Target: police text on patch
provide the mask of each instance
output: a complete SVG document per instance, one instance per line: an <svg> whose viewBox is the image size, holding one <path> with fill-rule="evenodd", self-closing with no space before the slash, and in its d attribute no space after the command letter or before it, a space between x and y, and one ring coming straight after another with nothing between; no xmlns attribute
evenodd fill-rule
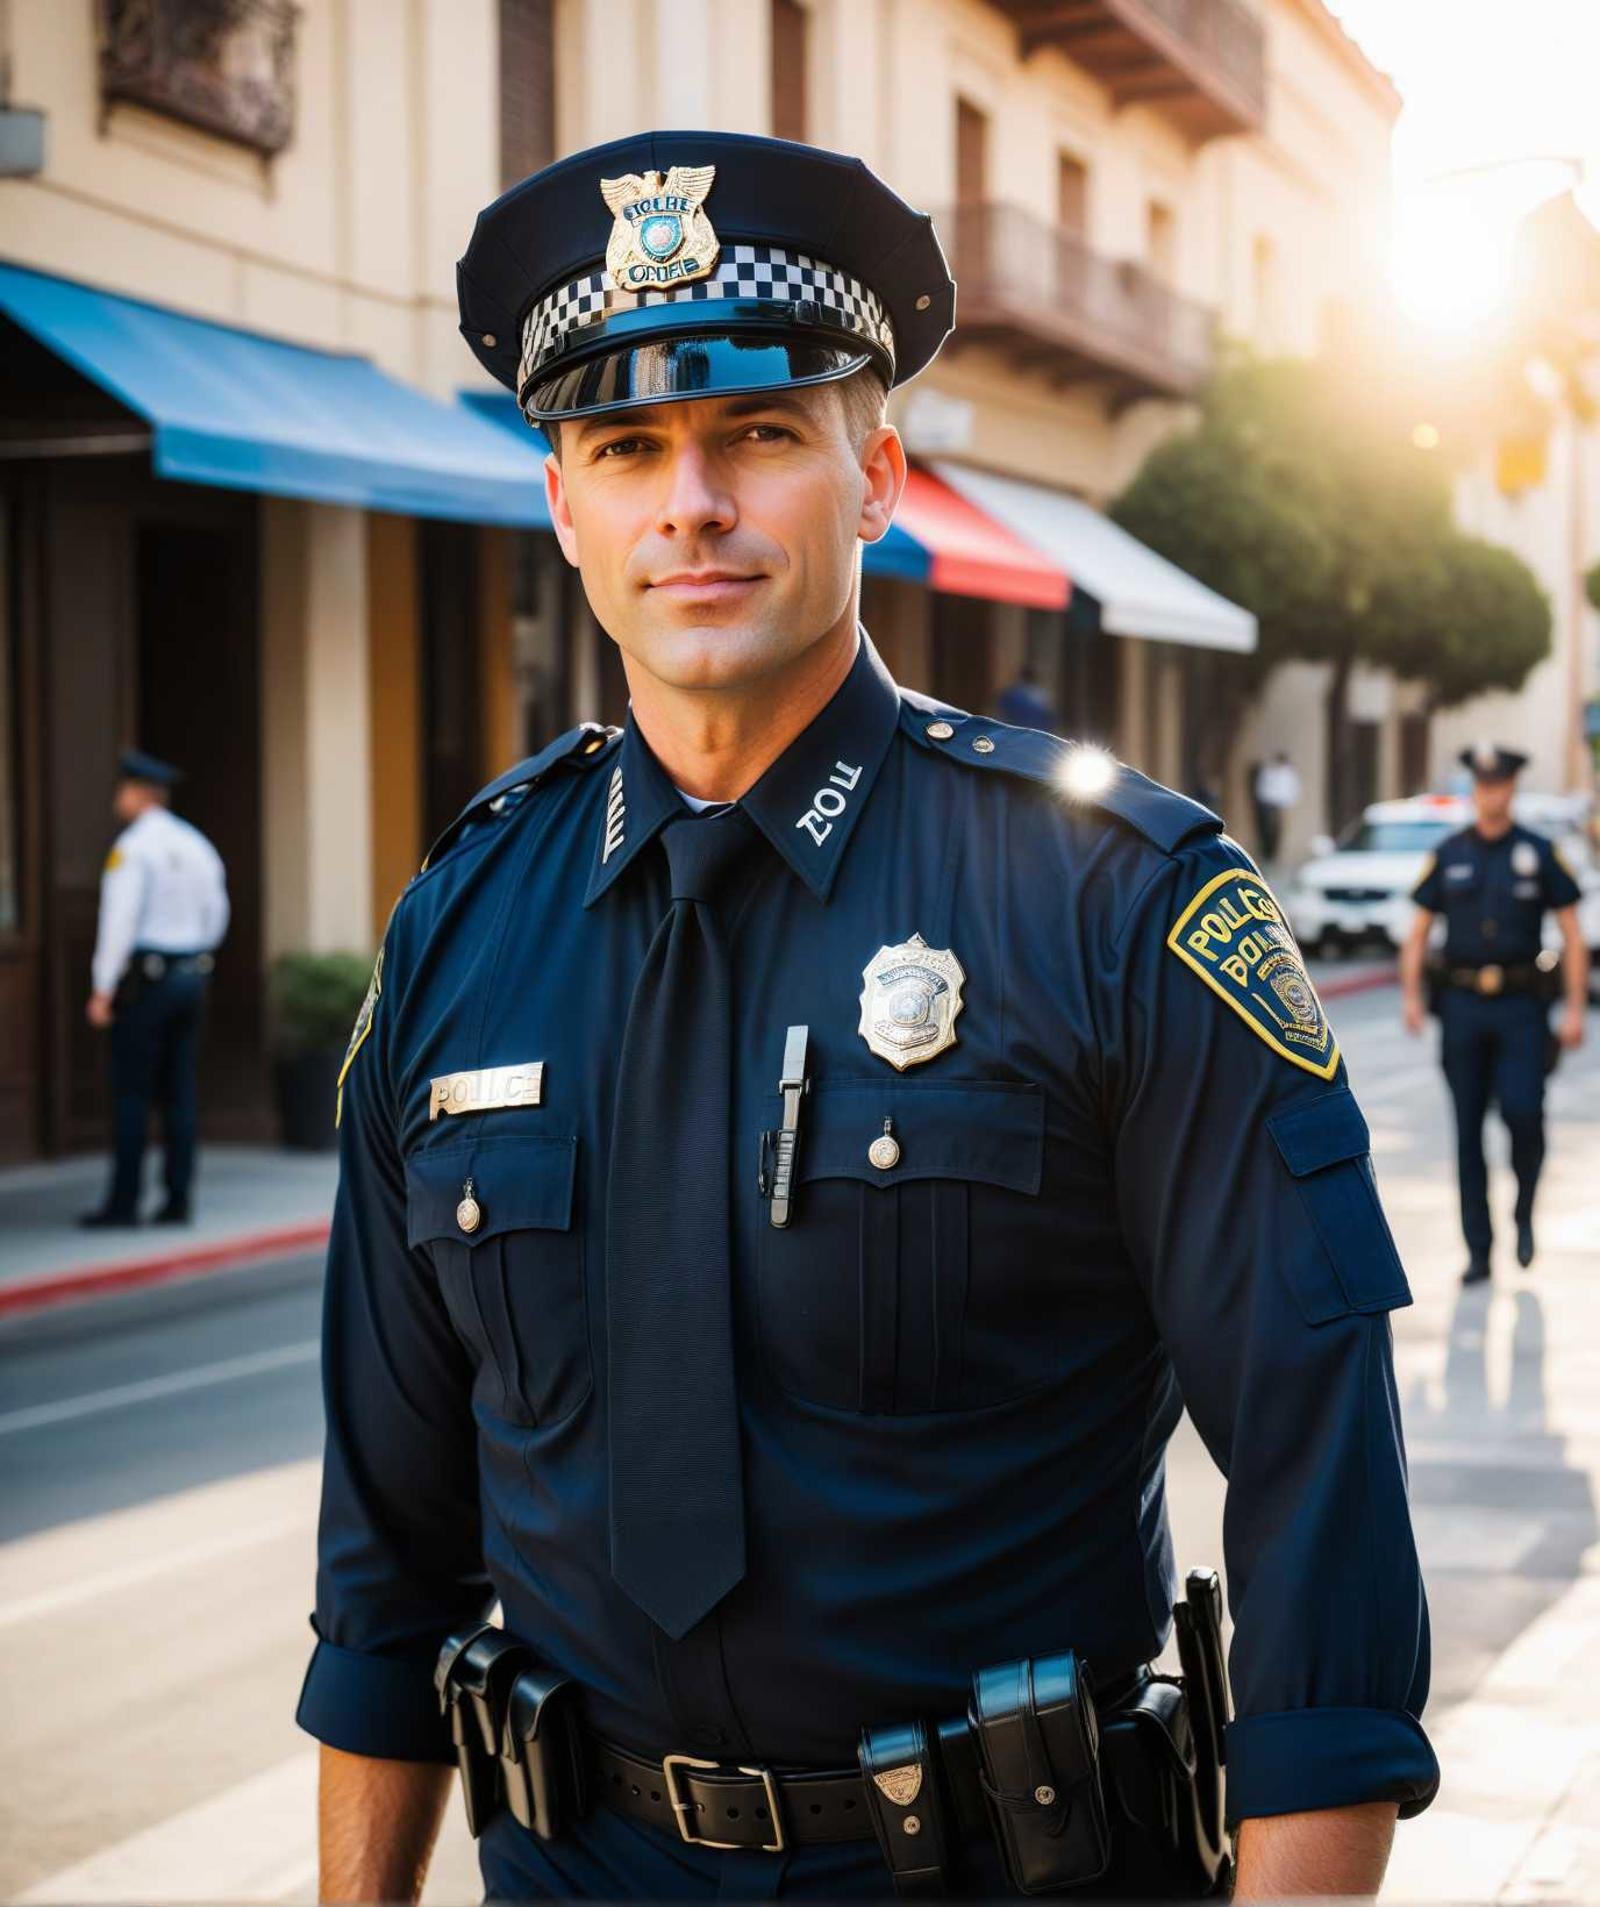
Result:
<svg viewBox="0 0 1600 1907"><path fill-rule="evenodd" d="M440 1114L455 1115L521 1106L536 1106L541 1103L544 1062L530 1062L437 1076L430 1081L429 1120L434 1121Z"/></svg>
<svg viewBox="0 0 1600 1907"><path fill-rule="evenodd" d="M1273 896L1253 870L1241 866L1212 877L1185 906L1167 935L1167 946L1239 1014L1259 1037L1286 1059L1324 1079L1331 1078L1339 1062L1338 1046L1292 935Z"/></svg>

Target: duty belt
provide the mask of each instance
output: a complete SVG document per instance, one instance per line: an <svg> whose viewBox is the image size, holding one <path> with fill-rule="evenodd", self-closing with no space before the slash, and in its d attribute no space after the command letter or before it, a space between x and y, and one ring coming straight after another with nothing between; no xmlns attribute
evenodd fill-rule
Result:
<svg viewBox="0 0 1600 1907"><path fill-rule="evenodd" d="M1471 991L1486 997L1535 991L1545 981L1545 971L1536 963L1531 962L1511 965L1489 963L1476 966L1458 966L1444 965L1439 976L1445 984Z"/></svg>
<svg viewBox="0 0 1600 1907"><path fill-rule="evenodd" d="M216 964L211 952L180 953L164 952L151 949L135 949L129 960L129 974L135 973L152 982L173 973L210 973Z"/></svg>
<svg viewBox="0 0 1600 1907"><path fill-rule="evenodd" d="M636 1818L698 1847L778 1853L797 1846L877 1840L896 1894L919 1897L947 1892L961 1865L963 1847L988 1833L998 1845L1010 1881L1025 1895L1087 1885L1109 1872L1120 1832L1130 1878L1150 1897L1200 1896L1226 1889L1232 1859L1223 1798L1223 1731L1230 1715L1217 1574L1195 1570L1173 1615L1182 1678L1140 1666L1096 1683L1073 1650L999 1664L972 1675L966 1714L946 1720L916 1718L862 1728L855 1767L817 1769L722 1763L682 1752L645 1754L598 1737L586 1726L580 1686L509 1633L486 1623L447 1639L434 1678L460 1768L469 1829L477 1836L500 1805L543 1841L557 1839L597 1804Z"/></svg>
<svg viewBox="0 0 1600 1907"><path fill-rule="evenodd" d="M589 1761L595 1778L594 1797L603 1806L679 1834L686 1844L776 1853L792 1846L873 1840L875 1833L867 1785L860 1768L787 1772L756 1766L731 1766L677 1752L654 1760L592 1737ZM965 1716L940 1725L939 1752L961 1835L972 1838L988 1828L976 1747ZM1144 1667L1097 1687L1097 1703L1107 1718L1128 1706L1154 1678Z"/></svg>

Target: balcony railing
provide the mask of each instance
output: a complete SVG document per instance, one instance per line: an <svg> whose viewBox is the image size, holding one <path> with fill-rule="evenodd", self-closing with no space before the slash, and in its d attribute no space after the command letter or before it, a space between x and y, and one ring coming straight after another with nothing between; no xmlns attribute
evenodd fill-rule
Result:
<svg viewBox="0 0 1600 1907"><path fill-rule="evenodd" d="M956 343L1000 343L1018 363L1046 372L1061 383L1103 380L1123 403L1144 396L1187 396L1194 392L1212 369L1216 321L1211 310L1170 290L1140 264L1108 258L1018 206L980 202L958 206L935 217L958 284Z"/></svg>
<svg viewBox="0 0 1600 1907"><path fill-rule="evenodd" d="M1267 84L1264 26L1242 0L995 0L1018 28L1023 56L1050 45L1107 85L1118 105L1146 101L1165 112L1195 138L1262 129L1266 116Z"/></svg>

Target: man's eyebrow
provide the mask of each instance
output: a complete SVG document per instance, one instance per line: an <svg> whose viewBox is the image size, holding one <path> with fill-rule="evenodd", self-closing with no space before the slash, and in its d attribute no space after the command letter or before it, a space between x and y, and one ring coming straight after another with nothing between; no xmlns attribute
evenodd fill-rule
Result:
<svg viewBox="0 0 1600 1907"><path fill-rule="evenodd" d="M659 422L663 405L650 405L619 411L608 411L572 421L577 427L575 433L579 443L599 432L627 427L645 428Z"/></svg>
<svg viewBox="0 0 1600 1907"><path fill-rule="evenodd" d="M792 415L809 415L812 407L807 401L807 393L776 388L768 391L747 393L730 399L725 408L729 417L740 417L763 411L777 410Z"/></svg>

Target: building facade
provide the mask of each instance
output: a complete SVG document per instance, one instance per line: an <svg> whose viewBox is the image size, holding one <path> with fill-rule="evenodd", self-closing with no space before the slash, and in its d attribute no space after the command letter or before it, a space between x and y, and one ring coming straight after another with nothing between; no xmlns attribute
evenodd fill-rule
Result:
<svg viewBox="0 0 1600 1907"><path fill-rule="evenodd" d="M488 394L457 333L452 270L479 207L555 155L654 123L772 132L859 152L908 198L934 210L960 285L958 334L937 366L894 402L925 490L928 563L868 562L865 617L902 680L982 709L1028 665L1068 731L1099 735L1157 775L1238 801L1238 762L1210 752L1206 689L1219 659L1253 641L1247 618L1147 564L1093 516L1167 431L1230 337L1273 351L1312 351L1379 270L1394 95L1316 0L363 0L67 0L18 0L0 13L0 321L5 459L0 471L0 886L0 1132L13 1155L89 1143L101 1132L101 1065L81 1013L116 747L137 741L190 769L181 805L228 859L237 916L217 983L205 1098L214 1135L266 1132L264 977L279 952L370 947L432 834L479 781L577 719L624 713L622 671L540 521L538 439L517 441L462 400ZM381 385L399 464L411 426L443 446L415 482L345 481L353 456L306 445L344 402L371 464L388 441L359 408ZM287 394L221 461L194 452L205 367L231 353L248 368L216 402L238 408L259 365ZM987 580L940 569L937 541L952 508L990 520L998 549L1026 544L1051 579L1014 560ZM161 346L118 368L104 340L149 325ZM150 385L181 318L190 356ZM110 301L74 334L69 306L85 294ZM481 502L493 477L519 500L507 511Z"/></svg>

